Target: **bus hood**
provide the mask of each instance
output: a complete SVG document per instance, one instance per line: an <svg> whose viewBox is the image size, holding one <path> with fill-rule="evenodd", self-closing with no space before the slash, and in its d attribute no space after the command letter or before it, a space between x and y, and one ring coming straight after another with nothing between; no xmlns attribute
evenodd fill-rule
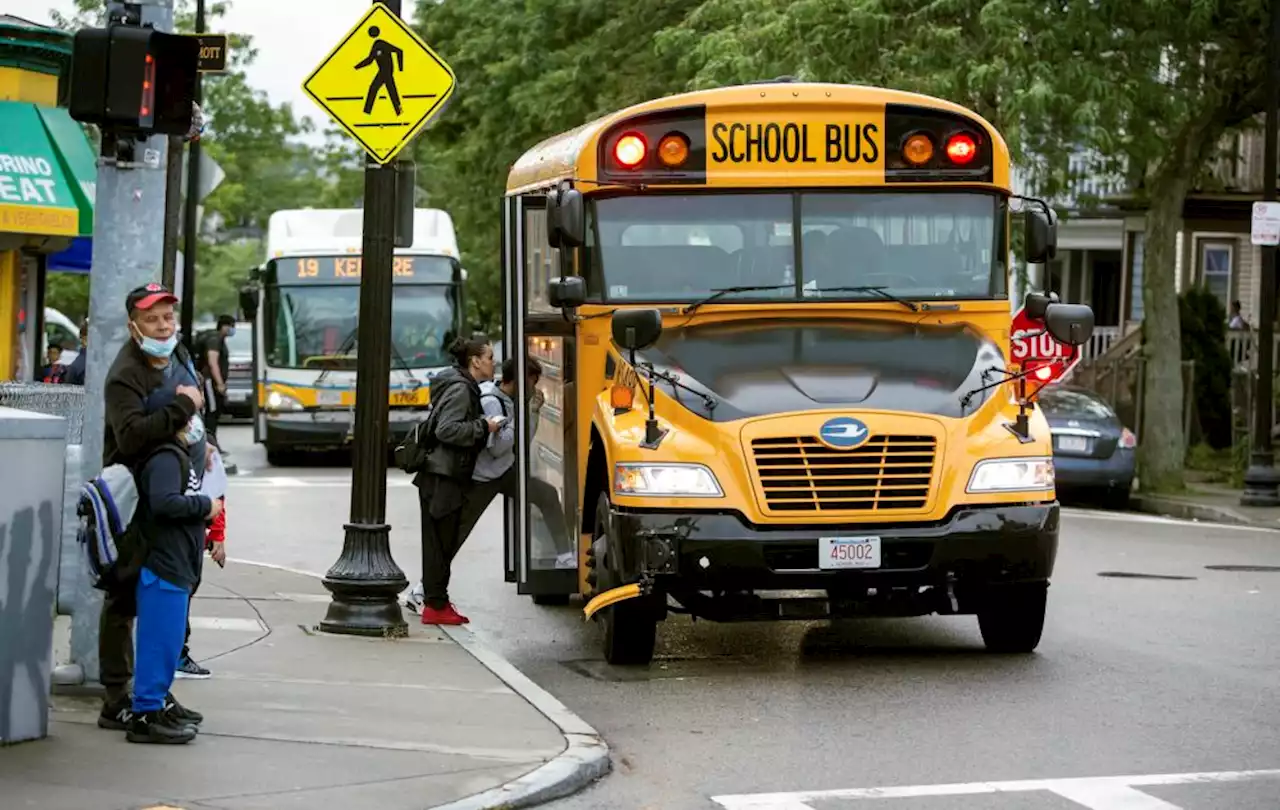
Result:
<svg viewBox="0 0 1280 810"><path fill-rule="evenodd" d="M658 371L677 375L682 388L660 380L657 386L694 412L718 422L782 413L838 408L910 412L959 418L973 412L991 393L977 395L966 410L960 402L965 393L999 378L982 372L1007 365L999 346L972 326L909 324L873 319L762 319L749 321L719 322L665 330L657 344L641 353L639 358L653 363Z"/></svg>

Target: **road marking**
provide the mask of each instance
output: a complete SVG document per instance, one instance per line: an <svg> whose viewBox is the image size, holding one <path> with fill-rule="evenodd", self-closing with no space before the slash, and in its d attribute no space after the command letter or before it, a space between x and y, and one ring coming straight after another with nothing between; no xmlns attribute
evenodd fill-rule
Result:
<svg viewBox="0 0 1280 810"><path fill-rule="evenodd" d="M1269 532L1280 531L1280 528L1186 520L1142 513L1113 512L1067 507L1062 507L1061 512L1065 517L1107 520L1118 522L1143 523L1158 525L1169 525L1183 527L1193 526L1207 529L1252 532Z"/></svg>
<svg viewBox="0 0 1280 810"><path fill-rule="evenodd" d="M229 631L259 633L264 633L268 630L261 622L255 619L231 618L199 616L192 615L189 620L192 628L197 629L219 631Z"/></svg>
<svg viewBox="0 0 1280 810"><path fill-rule="evenodd" d="M1048 791L1091 810L1181 810L1177 806L1134 789L1143 786L1238 782L1280 778L1280 769L1264 770L1030 780L885 787L781 793L713 796L711 800L728 810L816 810L809 802L833 800L909 798Z"/></svg>

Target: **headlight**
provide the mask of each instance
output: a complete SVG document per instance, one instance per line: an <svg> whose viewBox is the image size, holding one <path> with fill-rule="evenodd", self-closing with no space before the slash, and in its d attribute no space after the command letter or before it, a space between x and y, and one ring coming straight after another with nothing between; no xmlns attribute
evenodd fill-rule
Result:
<svg viewBox="0 0 1280 810"><path fill-rule="evenodd" d="M266 400L266 409L270 411L299 411L303 410L303 405L295 398L289 395L273 390L268 393Z"/></svg>
<svg viewBox="0 0 1280 810"><path fill-rule="evenodd" d="M1054 470L1052 458L1016 458L1014 459L996 459L981 461L975 466L967 489L969 493L1045 490L1054 489Z"/></svg>
<svg viewBox="0 0 1280 810"><path fill-rule="evenodd" d="M714 475L705 466L694 464L648 464L620 463L615 466L614 490L618 495L637 496L716 497L722 497L723 493Z"/></svg>

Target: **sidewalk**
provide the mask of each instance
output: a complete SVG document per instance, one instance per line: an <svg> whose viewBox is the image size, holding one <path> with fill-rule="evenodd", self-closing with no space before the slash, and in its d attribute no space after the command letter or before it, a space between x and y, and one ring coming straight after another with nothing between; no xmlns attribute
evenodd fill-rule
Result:
<svg viewBox="0 0 1280 810"><path fill-rule="evenodd" d="M411 620L409 639L395 641L326 635L316 631L329 595L313 577L233 562L224 571L206 562L206 578L193 605L193 647L214 675L208 681L177 681L173 689L179 700L207 717L197 739L184 747L127 744L123 733L97 729L97 698L56 696L49 739L0 750L0 784L5 785L3 806L63 810L129 810L159 805L186 810L277 810L323 808L398 810L509 808L530 806L583 788L609 770L608 750L593 730L463 629L424 627Z"/></svg>
<svg viewBox="0 0 1280 810"><path fill-rule="evenodd" d="M1205 483L1190 483L1186 492L1179 495L1154 495L1135 493L1131 499L1131 507L1138 511L1184 519L1275 529L1280 529L1280 507L1249 507L1240 505L1241 490Z"/></svg>

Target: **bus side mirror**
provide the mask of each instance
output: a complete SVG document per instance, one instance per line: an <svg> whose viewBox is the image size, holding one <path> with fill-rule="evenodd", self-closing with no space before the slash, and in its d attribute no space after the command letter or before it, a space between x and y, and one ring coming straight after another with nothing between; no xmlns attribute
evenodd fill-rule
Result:
<svg viewBox="0 0 1280 810"><path fill-rule="evenodd" d="M630 309L617 311L613 314L611 323L613 340L618 346L631 351L642 350L656 344L662 333L662 317L659 309Z"/></svg>
<svg viewBox="0 0 1280 810"><path fill-rule="evenodd" d="M578 190L570 188L551 192L547 197L547 233L549 245L556 248L573 248L582 246L585 242L585 210L583 196Z"/></svg>
<svg viewBox="0 0 1280 810"><path fill-rule="evenodd" d="M551 279L548 284L548 298L551 306L560 309L575 309L583 305L586 300L586 289L585 280L579 276L566 276Z"/></svg>
<svg viewBox="0 0 1280 810"><path fill-rule="evenodd" d="M1034 321L1043 321L1049 306L1058 303L1059 299L1057 294L1053 292L1045 293L1028 293L1024 298L1024 310L1027 317Z"/></svg>
<svg viewBox="0 0 1280 810"><path fill-rule="evenodd" d="M1057 232L1056 227L1056 215L1050 209L1048 214L1038 209L1029 209L1025 215L1025 261L1034 264L1042 264L1056 257Z"/></svg>
<svg viewBox="0 0 1280 810"><path fill-rule="evenodd" d="M1047 332L1061 343L1078 347L1088 342L1093 334L1094 324L1094 314L1090 306L1055 303L1050 303L1044 315L1044 320Z"/></svg>
<svg viewBox="0 0 1280 810"><path fill-rule="evenodd" d="M255 321L257 312L257 297L256 290L250 288L240 289L239 296L240 308L244 316L247 321Z"/></svg>

